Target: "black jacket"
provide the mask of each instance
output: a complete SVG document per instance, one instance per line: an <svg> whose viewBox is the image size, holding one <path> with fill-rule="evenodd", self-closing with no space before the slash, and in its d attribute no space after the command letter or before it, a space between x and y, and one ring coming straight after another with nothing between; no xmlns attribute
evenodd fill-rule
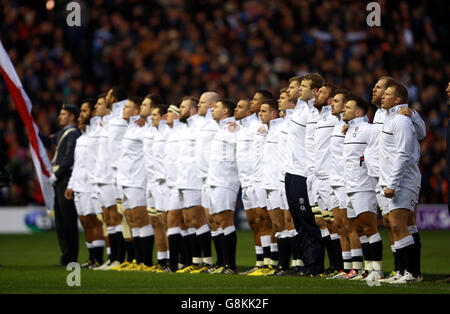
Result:
<svg viewBox="0 0 450 314"><path fill-rule="evenodd" d="M54 156L52 160L52 171L55 175L57 179L57 182L65 179L69 179L71 174L74 161L74 152L77 138L81 135L80 131L74 126L69 126L57 132L55 136L56 142L56 148Z"/></svg>

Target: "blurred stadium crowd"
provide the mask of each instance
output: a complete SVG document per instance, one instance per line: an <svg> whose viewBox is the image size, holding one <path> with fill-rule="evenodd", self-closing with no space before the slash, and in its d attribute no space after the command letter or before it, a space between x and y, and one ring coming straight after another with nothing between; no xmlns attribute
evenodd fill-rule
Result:
<svg viewBox="0 0 450 314"><path fill-rule="evenodd" d="M314 71L321 73L325 78L369 100L377 77L389 75L403 82L408 88L411 106L419 112L427 125L427 137L421 144L422 191L419 203L446 203L448 185L445 155L446 150L447 102L445 91L450 75L447 23L449 3L445 1L381 1L381 27L368 27L366 21L366 3L357 1L273 0L258 1L184 0L163 0L150 2L134 0L95 0L82 2L82 27L68 27L66 21L66 6L69 1L56 0L53 10L46 9L45 1L0 1L0 37L33 104L33 115L42 133L49 134L57 131L57 115L62 103L80 104L82 99L95 97L117 83L127 86L130 94L142 96L151 92L161 94L168 103L178 104L184 95L198 96L208 89L234 100L252 97L256 89L267 88L277 97L279 89L288 86L288 78ZM0 190L0 205L43 204L29 152L27 136L4 83L0 79L0 131L9 159L7 166L12 178L11 188Z"/></svg>

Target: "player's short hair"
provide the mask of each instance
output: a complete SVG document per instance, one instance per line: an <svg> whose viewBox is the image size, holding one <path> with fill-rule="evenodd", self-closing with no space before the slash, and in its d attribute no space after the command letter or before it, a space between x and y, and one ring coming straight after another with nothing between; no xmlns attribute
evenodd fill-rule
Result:
<svg viewBox="0 0 450 314"><path fill-rule="evenodd" d="M263 101L261 105L267 104L272 111L276 111L279 112L278 105L275 101L270 99L267 99Z"/></svg>
<svg viewBox="0 0 450 314"><path fill-rule="evenodd" d="M112 97L116 98L117 101L119 101L123 100L127 98L127 93L126 89L122 86L120 85L116 85L118 86L114 86L110 89L112 89L111 96Z"/></svg>
<svg viewBox="0 0 450 314"><path fill-rule="evenodd" d="M228 110L229 117L235 116L234 115L234 111L236 107L236 105L232 100L225 98L221 98L217 101L222 103L224 107L226 107Z"/></svg>
<svg viewBox="0 0 450 314"><path fill-rule="evenodd" d="M324 83L324 78L318 73L310 73L312 74L308 74L303 77L303 80L307 80L311 81L310 89L320 88Z"/></svg>
<svg viewBox="0 0 450 314"><path fill-rule="evenodd" d="M199 101L199 99L193 96L185 96L182 98L182 102L183 101L189 100L189 104L190 108L197 108Z"/></svg>
<svg viewBox="0 0 450 314"><path fill-rule="evenodd" d="M106 98L107 93L100 93L97 97L97 99L104 98Z"/></svg>
<svg viewBox="0 0 450 314"><path fill-rule="evenodd" d="M293 76L295 77L291 77L289 80L289 83L294 82L292 81L296 81L298 84L302 84L301 83L304 78L304 76Z"/></svg>
<svg viewBox="0 0 450 314"><path fill-rule="evenodd" d="M145 99L147 98L151 100L151 106L154 107L156 105L163 104L164 102L162 98L159 94L151 93L149 94L148 94L143 98Z"/></svg>
<svg viewBox="0 0 450 314"><path fill-rule="evenodd" d="M343 88L341 88L337 87L334 91L333 95L331 96L333 97L338 94L342 94L344 97L345 100L346 98L350 93L349 91Z"/></svg>
<svg viewBox="0 0 450 314"><path fill-rule="evenodd" d="M287 93L287 90L289 89L285 88L281 88L279 92L280 96L282 93Z"/></svg>
<svg viewBox="0 0 450 314"><path fill-rule="evenodd" d="M129 96L127 100L133 103L134 103L136 108L139 109L140 106L143 100L141 97L135 96Z"/></svg>
<svg viewBox="0 0 450 314"><path fill-rule="evenodd" d="M325 87L329 89L330 90L329 97L330 98L334 96L335 94L335 90L336 92L337 87L333 82L327 81L329 82L325 82L322 86L323 87Z"/></svg>
<svg viewBox="0 0 450 314"><path fill-rule="evenodd" d="M351 101L355 101L356 105L356 107L362 110L364 114L365 115L366 115L369 109L369 105L365 100L360 97L353 94L349 94L345 99L345 102Z"/></svg>
<svg viewBox="0 0 450 314"><path fill-rule="evenodd" d="M273 94L269 91L265 89L258 89L255 93L255 94L258 93L262 95L264 100L269 99L273 99Z"/></svg>
<svg viewBox="0 0 450 314"><path fill-rule="evenodd" d="M392 87L393 88L395 93L395 97L396 97L400 98L400 102L403 104L407 103L408 101L408 92L406 87L402 84L396 81L392 81L389 85L388 84L386 88Z"/></svg>
<svg viewBox="0 0 450 314"><path fill-rule="evenodd" d="M380 81L382 80L386 82L385 83L386 88L391 84L397 81L391 77L389 76L382 76L377 80Z"/></svg>
<svg viewBox="0 0 450 314"><path fill-rule="evenodd" d="M82 104L87 103L89 108L91 112L92 113L95 109L96 100L92 98L90 98L82 100L80 107L80 109Z"/></svg>
<svg viewBox="0 0 450 314"><path fill-rule="evenodd" d="M162 116L168 113L168 110L169 106L165 104L160 103L155 105L154 104L153 109L158 109L159 114Z"/></svg>

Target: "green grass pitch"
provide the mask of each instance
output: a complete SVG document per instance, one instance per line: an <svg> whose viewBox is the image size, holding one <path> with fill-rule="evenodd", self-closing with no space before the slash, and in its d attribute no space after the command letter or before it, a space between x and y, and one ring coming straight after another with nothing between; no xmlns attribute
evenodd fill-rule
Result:
<svg viewBox="0 0 450 314"><path fill-rule="evenodd" d="M51 266L58 262L59 251L55 232L24 235L0 235L0 294L18 293L23 294L51 294L55 293L70 294L130 294L243 294L326 294L450 294L450 283L436 283L436 279L441 279L450 274L450 231L421 231L422 247L422 270L424 282L403 286L394 286L385 284L370 287L364 282L359 282L336 280L327 280L323 278L281 277L250 277L238 275L222 275L200 274L195 275L170 273L158 274L143 272L125 272L81 270L80 286L69 287L65 281L69 273L65 268ZM254 265L255 254L250 231L238 231L237 263L239 272L245 270ZM387 272L393 269L393 260L388 243L386 231L381 229L384 247L383 270ZM79 261L84 262L87 258L87 251L85 247L83 234L80 232L80 252Z"/></svg>

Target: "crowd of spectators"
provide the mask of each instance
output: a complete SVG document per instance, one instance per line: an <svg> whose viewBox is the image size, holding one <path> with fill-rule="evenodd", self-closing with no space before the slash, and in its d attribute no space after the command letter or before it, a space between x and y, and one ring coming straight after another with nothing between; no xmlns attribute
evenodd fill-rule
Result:
<svg viewBox="0 0 450 314"><path fill-rule="evenodd" d="M42 133L51 134L57 130L57 115L62 103L80 104L82 99L94 97L116 84L126 85L130 94L142 96L151 92L161 94L167 103L178 104L184 95L199 96L203 91L213 90L230 99L251 98L258 88L269 89L277 98L279 89L287 86L289 77L317 71L327 79L369 100L376 78L386 74L403 82L408 88L410 105L418 111L427 124L427 137L421 144L422 189L420 203L446 203L448 189L445 134L448 121L445 89L450 75L447 23L449 3L445 1L377 1L381 6L381 27L368 27L366 20L367 16L366 3L358 1L318 0L260 0L256 1L220 0L161 0L157 1L121 0L103 0L81 1L81 27L67 26L67 4L71 1L57 0L47 7L45 1L29 1L7 0L0 2L0 38L12 61L27 93L33 104L33 116ZM9 96L5 85L0 78L0 136L5 141L9 160L7 166L12 178L11 187L0 191L0 205L43 204L30 156L26 131Z"/></svg>

